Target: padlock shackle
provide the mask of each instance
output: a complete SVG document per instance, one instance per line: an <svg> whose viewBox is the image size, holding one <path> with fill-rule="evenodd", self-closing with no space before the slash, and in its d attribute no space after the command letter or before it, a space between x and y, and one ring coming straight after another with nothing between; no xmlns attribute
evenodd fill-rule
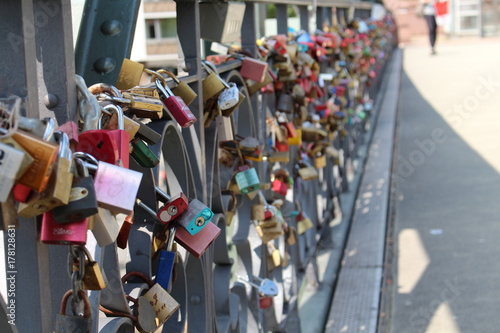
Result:
<svg viewBox="0 0 500 333"><path fill-rule="evenodd" d="M78 295L80 298L84 303L84 309L83 318L91 318L91 307L90 302L88 298L87 293L80 289L79 291L78 289ZM60 313L61 315L65 315L67 304L69 297L73 295L73 290L69 289L64 295L61 302L60 309Z"/></svg>
<svg viewBox="0 0 500 333"><path fill-rule="evenodd" d="M161 201L164 203L170 202L172 197L160 188L158 187L160 186L155 186L155 188L156 196L157 200Z"/></svg>
<svg viewBox="0 0 500 333"><path fill-rule="evenodd" d="M97 83L88 87L89 92L93 94L94 95L102 93L106 93L114 97L122 97L122 95L120 91L115 86L105 83Z"/></svg>
<svg viewBox="0 0 500 333"><path fill-rule="evenodd" d="M84 79L80 75L75 75L75 81L77 89L78 94L79 114L84 123L82 131L93 130L97 129L101 116L101 108L97 100L93 94L88 90ZM89 109L84 107L86 100L90 105L93 113L85 112Z"/></svg>
<svg viewBox="0 0 500 333"><path fill-rule="evenodd" d="M57 131L53 133L55 141L59 144L59 149L58 156L59 158L63 158L69 160L71 164L72 158L72 152L70 148L70 143L68 135L66 133L59 131Z"/></svg>
<svg viewBox="0 0 500 333"><path fill-rule="evenodd" d="M225 80L220 77L217 67L211 62L207 60L203 60L201 63L205 70L206 70L208 74L213 73L218 76L221 82L227 90L228 89L232 87L225 81Z"/></svg>
<svg viewBox="0 0 500 333"><path fill-rule="evenodd" d="M159 92L159 94L163 96L163 98L167 98L175 95L173 93L170 89L164 80L163 81L157 77L155 79L155 83L156 87Z"/></svg>
<svg viewBox="0 0 500 333"><path fill-rule="evenodd" d="M181 83L180 82L180 81L171 71L164 69L160 69L156 72L159 74L166 74L177 84Z"/></svg>
<svg viewBox="0 0 500 333"><path fill-rule="evenodd" d="M127 282L130 278L135 277L136 277L144 281L149 287L150 288L154 286L154 282L143 273L138 271L133 271L124 275L121 279L121 281L123 284Z"/></svg>
<svg viewBox="0 0 500 333"><path fill-rule="evenodd" d="M110 111L117 114L118 129L120 130L124 130L124 113L122 108L118 106L113 104L110 104L103 107L104 110Z"/></svg>
<svg viewBox="0 0 500 333"><path fill-rule="evenodd" d="M142 201L138 198L136 198L136 204L144 210L155 219L155 221L161 222L159 220L156 212Z"/></svg>

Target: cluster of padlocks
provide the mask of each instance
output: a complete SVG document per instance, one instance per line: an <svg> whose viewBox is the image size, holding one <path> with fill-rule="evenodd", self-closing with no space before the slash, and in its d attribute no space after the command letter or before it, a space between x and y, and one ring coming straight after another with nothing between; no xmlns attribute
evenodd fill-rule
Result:
<svg viewBox="0 0 500 333"><path fill-rule="evenodd" d="M148 69L139 63L124 59L116 85L100 83L88 87L81 77L75 76L78 98L78 120L56 125L54 118L32 119L21 116L22 98L12 96L0 99L0 197L3 225L18 225L18 217L37 218L40 224L39 242L54 245L69 245L69 272L72 288L63 299L55 330L59 332L88 332L99 316L128 318L139 332L152 332L162 328L182 332L198 319L185 316L190 310L177 282L196 278L187 268L181 273L183 262L208 258L206 267L232 265L229 240L233 234L258 236L260 244L260 267L258 274L248 274L248 269L227 273L230 283L244 285L242 294L235 291L225 302L239 304L236 311L246 306L253 321L260 322L258 311L282 312L267 323L266 330L281 330L286 317L282 299L291 300L298 290L280 286L272 272L278 272L294 263L294 280L302 268L293 247L306 251L317 241L315 231L329 226L316 213L312 219L308 202L315 201L318 192L307 192L313 182L331 202L348 184L349 163L362 139L374 105L369 90L390 54L394 36L394 23L389 15L379 21L355 20L345 27L327 29L310 34L303 31L263 38L257 42L258 59L236 48L223 55L212 55L203 60L202 98L204 117L198 120L188 107L198 96L188 85L166 69ZM196 122L205 128L216 148L213 153L217 164L211 184L195 184L194 187L211 186L212 192L220 191L221 202L203 202L173 183L178 169L159 156L175 150L177 142L167 142L167 127L174 125L175 131L187 130ZM136 249L149 249L142 257L152 263L150 273L127 267L118 288L124 304L118 306L111 298L118 293L109 284L114 273L111 268L101 267L87 247L88 243L118 251L130 248L130 261L141 261ZM246 118L262 124L262 132L244 133L238 127ZM252 98L257 101L263 120L242 113ZM218 73L218 64L238 63L238 74ZM150 233L147 246L139 245L139 225L147 225ZM233 332L249 318L238 320L239 314L228 310ZM109 295L96 306L88 297L88 293L102 291ZM126 290L131 281L148 285L139 291ZM213 244L227 252L226 260L214 253ZM322 208L339 215L330 201ZM147 189L155 198L149 201L140 195ZM152 182L144 170L156 170ZM65 313L70 297L73 315ZM188 157L179 155L167 157L171 161ZM278 297L282 298L280 310L274 306ZM239 246L236 257L246 257Z"/></svg>

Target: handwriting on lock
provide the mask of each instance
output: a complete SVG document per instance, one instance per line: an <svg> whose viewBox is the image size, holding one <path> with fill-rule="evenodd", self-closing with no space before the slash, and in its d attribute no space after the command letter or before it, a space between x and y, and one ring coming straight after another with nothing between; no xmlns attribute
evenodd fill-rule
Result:
<svg viewBox="0 0 500 333"><path fill-rule="evenodd" d="M101 173L108 175L112 174L112 177L100 177L96 178L96 182L104 186L100 186L101 189L106 189L106 193L111 197L115 197L122 192L125 188L124 189L125 180L124 175L117 173L113 173L108 171L108 166L105 164L103 164Z"/></svg>

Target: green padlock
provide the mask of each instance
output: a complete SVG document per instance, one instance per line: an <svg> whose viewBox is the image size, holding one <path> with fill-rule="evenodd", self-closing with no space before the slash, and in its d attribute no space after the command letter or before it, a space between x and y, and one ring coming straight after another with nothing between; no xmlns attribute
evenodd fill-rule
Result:
<svg viewBox="0 0 500 333"><path fill-rule="evenodd" d="M130 143L133 149L131 155L137 163L141 166L145 168L153 168L159 164L159 159L140 138L134 138Z"/></svg>

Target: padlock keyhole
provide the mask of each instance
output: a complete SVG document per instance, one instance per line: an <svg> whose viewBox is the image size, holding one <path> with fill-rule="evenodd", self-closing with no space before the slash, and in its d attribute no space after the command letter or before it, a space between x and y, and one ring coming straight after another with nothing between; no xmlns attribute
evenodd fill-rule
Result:
<svg viewBox="0 0 500 333"><path fill-rule="evenodd" d="M97 145L97 148L101 149L104 143L104 141L100 141Z"/></svg>

